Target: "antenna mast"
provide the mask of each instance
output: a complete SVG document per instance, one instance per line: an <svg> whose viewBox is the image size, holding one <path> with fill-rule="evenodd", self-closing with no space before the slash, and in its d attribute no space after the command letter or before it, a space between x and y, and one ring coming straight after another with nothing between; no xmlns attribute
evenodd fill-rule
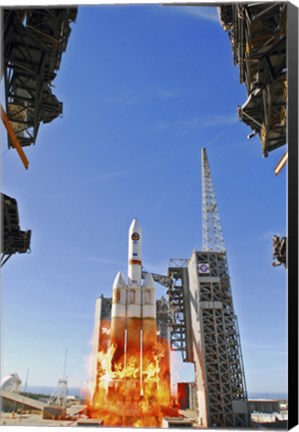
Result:
<svg viewBox="0 0 299 432"><path fill-rule="evenodd" d="M202 244L202 251L225 252L225 248L221 222L218 210L209 164L207 156L206 149L202 147Z"/></svg>

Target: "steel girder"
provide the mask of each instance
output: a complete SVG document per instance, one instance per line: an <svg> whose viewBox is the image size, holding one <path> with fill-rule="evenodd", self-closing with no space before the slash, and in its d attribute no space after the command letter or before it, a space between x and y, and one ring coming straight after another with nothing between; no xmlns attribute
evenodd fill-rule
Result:
<svg viewBox="0 0 299 432"><path fill-rule="evenodd" d="M176 264L175 260L171 260L168 270L168 274L171 278L173 282L171 287L167 290L169 307L169 317L170 335L171 349L174 351L181 351L183 362L193 362L192 341L192 331L190 313L190 302L189 289L188 270L186 266L188 260L180 260L179 265L173 266Z"/></svg>
<svg viewBox="0 0 299 432"><path fill-rule="evenodd" d="M262 154L266 157L270 151L286 144L287 92L286 59L286 31L287 3L268 3L236 3L232 5L224 5L219 8L220 14L220 19L224 29L228 31L233 51L234 64L239 65L240 75L240 82L246 84L248 95L248 99L242 106L238 107L239 118L254 130L248 137L259 134L262 145Z"/></svg>
<svg viewBox="0 0 299 432"><path fill-rule="evenodd" d="M23 10L11 9L4 9L4 73L7 116L19 141L22 146L30 145L35 143L39 127L41 122L46 123L50 122L62 113L62 105L52 93L51 84L60 66L62 54L66 48L70 32L70 23L76 18L77 8L59 9L27 9ZM9 139L7 145L12 146Z"/></svg>
<svg viewBox="0 0 299 432"><path fill-rule="evenodd" d="M3 230L1 257L1 267L14 253L25 253L30 251L31 230L24 231L20 230L19 222L18 207L16 200L4 194L1 194L2 202Z"/></svg>
<svg viewBox="0 0 299 432"><path fill-rule="evenodd" d="M110 321L111 319L112 302L112 298L106 298L103 296L101 296L101 320Z"/></svg>
<svg viewBox="0 0 299 432"><path fill-rule="evenodd" d="M209 270L206 274L198 272L198 287L195 293L197 312L197 320L199 321L202 335L201 350L203 354L205 374L208 412L208 422L210 427L214 425L225 427L245 427L249 425L249 412L241 413L235 410L234 405L238 400L247 405L247 395L239 335L233 305L226 257L226 253L208 252L196 252L197 269L202 264L208 265ZM194 340L194 344L198 343Z"/></svg>

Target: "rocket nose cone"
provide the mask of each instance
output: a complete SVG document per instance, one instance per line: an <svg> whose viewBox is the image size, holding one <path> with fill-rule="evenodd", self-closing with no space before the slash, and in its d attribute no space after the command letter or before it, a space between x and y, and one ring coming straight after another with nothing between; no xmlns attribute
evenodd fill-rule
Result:
<svg viewBox="0 0 299 432"><path fill-rule="evenodd" d="M140 234L141 234L141 227L138 220L136 219L138 218L134 218L132 222L131 223L129 230L130 233L135 232L136 232Z"/></svg>
<svg viewBox="0 0 299 432"><path fill-rule="evenodd" d="M126 282L124 276L122 272L118 272L114 280L113 287L113 289L125 287L126 286Z"/></svg>
<svg viewBox="0 0 299 432"><path fill-rule="evenodd" d="M153 278L151 274L150 273L146 273L144 280L143 287L146 288L155 288L155 283Z"/></svg>

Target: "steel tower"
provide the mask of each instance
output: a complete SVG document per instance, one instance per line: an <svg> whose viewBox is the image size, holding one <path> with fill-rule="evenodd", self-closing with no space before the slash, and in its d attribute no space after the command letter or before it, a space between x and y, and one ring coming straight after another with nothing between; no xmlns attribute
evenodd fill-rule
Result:
<svg viewBox="0 0 299 432"><path fill-rule="evenodd" d="M237 321L234 311L227 260L222 231L206 150L202 148L202 183L203 251L194 251L188 263L188 268L191 303L191 317L193 350L198 396L198 417L200 425L211 427L215 426L226 427L245 427L249 425L249 414L247 404L247 396L239 335Z"/></svg>
<svg viewBox="0 0 299 432"><path fill-rule="evenodd" d="M202 150L202 229L203 251L225 252L225 247L220 218L217 205L209 164L205 147Z"/></svg>

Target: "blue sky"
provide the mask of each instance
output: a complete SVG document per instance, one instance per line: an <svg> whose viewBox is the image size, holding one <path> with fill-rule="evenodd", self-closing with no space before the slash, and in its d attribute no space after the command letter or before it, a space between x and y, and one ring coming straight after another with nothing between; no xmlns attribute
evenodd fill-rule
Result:
<svg viewBox="0 0 299 432"><path fill-rule="evenodd" d="M272 268L272 234L286 234L286 169L276 178L274 167L286 149L281 148L271 153L267 159L262 159L260 142L257 137L247 140L250 129L238 120L237 109L247 98L246 87L239 82L239 69L233 65L232 51L228 36L219 24L215 7L180 7L153 5L80 7L55 83L54 93L63 103L63 116L40 128L36 145L25 149L30 165L26 172L14 150L6 151L6 138L2 149L3 191L18 200L21 229L32 229L31 255L14 255L5 265L2 272L2 375L17 371L24 383L29 368L28 385L55 386L63 371L65 350L68 350L66 370L70 386L82 387L88 376L86 368L91 350L95 302L100 293L110 297L114 277L119 270L127 275L127 240L129 224L134 217L139 218L143 231L143 260L146 271L166 273L169 258L189 258L193 250L201 248L201 173L200 148L206 146L227 248L235 311L238 317L248 392L285 392L287 388L287 289L285 268ZM190 376L190 368L180 368L182 381ZM157 286L159 296L165 293L164 288Z"/></svg>

